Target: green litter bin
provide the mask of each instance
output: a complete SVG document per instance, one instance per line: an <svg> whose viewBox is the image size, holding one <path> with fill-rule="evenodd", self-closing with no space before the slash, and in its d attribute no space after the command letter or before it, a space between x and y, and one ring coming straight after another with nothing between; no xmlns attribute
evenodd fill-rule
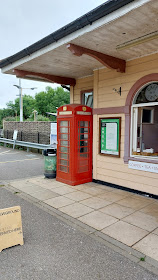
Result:
<svg viewBox="0 0 158 280"><path fill-rule="evenodd" d="M44 159L44 174L46 178L55 178L56 176L56 150L54 149L47 149L43 151Z"/></svg>

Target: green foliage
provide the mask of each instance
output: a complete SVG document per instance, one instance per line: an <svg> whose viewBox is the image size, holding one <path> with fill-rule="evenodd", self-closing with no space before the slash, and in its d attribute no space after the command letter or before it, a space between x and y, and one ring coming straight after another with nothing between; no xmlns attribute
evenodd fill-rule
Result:
<svg viewBox="0 0 158 280"><path fill-rule="evenodd" d="M62 87L58 87L54 89L50 87L46 87L46 90L38 93L33 97L29 95L24 95L23 98L23 114L24 120L30 121L34 121L33 112L36 109L38 113L37 117L37 121L50 121L48 120L55 121L56 117L45 114L48 112L52 113L56 113L57 108L65 104L69 104L70 102L70 95L69 91L64 90ZM6 104L8 108L2 109L0 109L0 128L2 128L3 123L3 119L10 121L16 121L16 115L18 116L17 121L19 121L20 109L19 102L20 102L19 98L20 97L16 98L14 102L10 101Z"/></svg>
<svg viewBox="0 0 158 280"><path fill-rule="evenodd" d="M42 115L37 115L37 119L36 117L37 121L50 121L50 119L49 118Z"/></svg>
<svg viewBox="0 0 158 280"><path fill-rule="evenodd" d="M140 260L141 261L145 261L145 259L146 255L145 257L141 257Z"/></svg>
<svg viewBox="0 0 158 280"><path fill-rule="evenodd" d="M7 117L6 117L2 120L9 121L16 121L16 118L14 117L9 116Z"/></svg>
<svg viewBox="0 0 158 280"><path fill-rule="evenodd" d="M35 106L35 100L32 96L28 95L24 95L23 98L23 115L24 119L28 118L32 112ZM19 103L20 101L19 97L17 98L16 98L14 103L11 101L10 101L6 104L9 109L15 112L14 114L16 114L16 111L18 116L20 113L20 107Z"/></svg>
<svg viewBox="0 0 158 280"><path fill-rule="evenodd" d="M70 95L68 91L66 91L61 87L55 88L57 89L52 89L51 87L47 87L45 92L41 92L36 94L35 96L36 104L36 110L37 110L39 114L46 115L46 112L56 113L56 107L59 107L65 104L69 104L70 100Z"/></svg>

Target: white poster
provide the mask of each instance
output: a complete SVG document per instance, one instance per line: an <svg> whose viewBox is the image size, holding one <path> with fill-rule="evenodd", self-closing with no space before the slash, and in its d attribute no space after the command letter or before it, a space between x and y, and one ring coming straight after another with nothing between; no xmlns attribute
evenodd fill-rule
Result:
<svg viewBox="0 0 158 280"><path fill-rule="evenodd" d="M51 145L56 145L57 143L57 123L51 123L51 127L50 142Z"/></svg>
<svg viewBox="0 0 158 280"><path fill-rule="evenodd" d="M106 149L109 150L117 150L117 123L106 123Z"/></svg>
<svg viewBox="0 0 158 280"><path fill-rule="evenodd" d="M13 140L17 140L18 131L16 130L14 130L13 136Z"/></svg>
<svg viewBox="0 0 158 280"><path fill-rule="evenodd" d="M57 123L51 123L51 134L56 135L57 135Z"/></svg>

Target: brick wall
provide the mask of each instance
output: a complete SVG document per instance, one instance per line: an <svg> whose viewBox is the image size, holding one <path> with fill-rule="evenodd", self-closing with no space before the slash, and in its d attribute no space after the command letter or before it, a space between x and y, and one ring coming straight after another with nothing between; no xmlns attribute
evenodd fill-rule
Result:
<svg viewBox="0 0 158 280"><path fill-rule="evenodd" d="M50 142L50 136L51 126L51 122L46 122L42 121L38 122L21 122L5 121L4 124L3 128L4 130L4 137L9 139L13 139L13 134L14 130L18 130L18 135L17 140L30 142L44 144L49 144Z"/></svg>

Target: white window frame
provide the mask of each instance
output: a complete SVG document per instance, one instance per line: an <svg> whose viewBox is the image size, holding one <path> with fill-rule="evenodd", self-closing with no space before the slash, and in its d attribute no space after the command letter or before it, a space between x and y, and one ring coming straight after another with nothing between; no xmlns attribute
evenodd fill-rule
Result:
<svg viewBox="0 0 158 280"><path fill-rule="evenodd" d="M138 108L143 107L149 107L158 106L158 102L149 102L151 103L147 103L133 104L131 107L131 123L130 140L130 157L136 158L140 158L149 159L149 158L153 160L157 160L157 158L150 156L134 155L132 153L133 148L135 148L137 144L137 132L138 114ZM140 134L141 136L141 132L140 130ZM142 129L141 127L140 129ZM135 138L134 136L135 134ZM140 94L140 91L139 92Z"/></svg>

